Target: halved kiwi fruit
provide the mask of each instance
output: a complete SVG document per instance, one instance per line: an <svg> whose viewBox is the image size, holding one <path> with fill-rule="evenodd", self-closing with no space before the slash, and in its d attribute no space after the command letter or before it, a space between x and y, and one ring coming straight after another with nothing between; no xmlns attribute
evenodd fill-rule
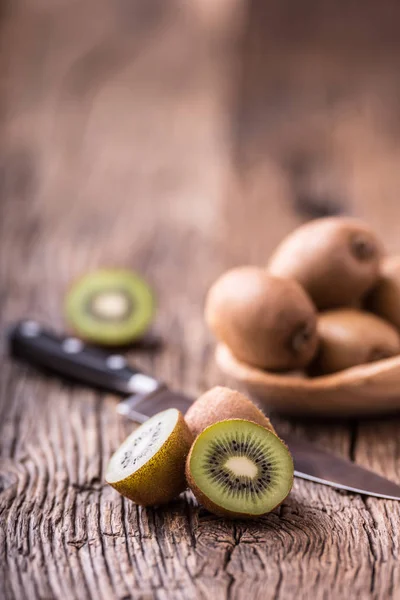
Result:
<svg viewBox="0 0 400 600"><path fill-rule="evenodd" d="M239 419L231 419L216 423L206 428L195 440L186 461L186 475L189 486L200 503L215 514L235 518L248 518L260 516L271 511L287 497L293 485L294 468L292 458L286 446L276 435L262 426L250 421Z"/></svg>
<svg viewBox="0 0 400 600"><path fill-rule="evenodd" d="M75 283L71 288L66 298L65 305L66 318L75 332L81 337L92 342L111 346L128 344L144 334L151 322L155 308L154 298L151 290L145 281L134 272L123 269L102 269L87 274Z"/></svg>
<svg viewBox="0 0 400 600"><path fill-rule="evenodd" d="M238 418L252 421L259 424L273 432L275 431L269 419L262 413L260 409L241 393L226 387L216 386L200 396L190 407L185 415L185 420L194 436L196 436L213 423L224 420Z"/></svg>
<svg viewBox="0 0 400 600"><path fill-rule="evenodd" d="M152 417L134 431L123 443L114 454L109 463L105 477L107 482L121 494L139 504L145 506L163 504L173 499L186 489L185 470L185 461L192 443L193 437L184 420L181 412L175 408L171 408L157 414Z"/></svg>

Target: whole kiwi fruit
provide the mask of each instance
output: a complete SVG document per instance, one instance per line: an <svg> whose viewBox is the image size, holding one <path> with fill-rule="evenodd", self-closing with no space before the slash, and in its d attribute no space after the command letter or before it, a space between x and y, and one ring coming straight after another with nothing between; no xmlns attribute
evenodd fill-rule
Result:
<svg viewBox="0 0 400 600"><path fill-rule="evenodd" d="M377 283L368 296L366 300L366 308L381 317L393 324L396 328L400 330L400 256L394 256L386 258L382 261L380 278Z"/></svg>
<svg viewBox="0 0 400 600"><path fill-rule="evenodd" d="M318 332L320 340L319 350L315 360L311 367L312 374L329 374L355 366L394 356L400 353L400 336L394 327L382 319L370 313L354 309L337 309L320 314L318 322Z"/></svg>
<svg viewBox="0 0 400 600"><path fill-rule="evenodd" d="M296 281L272 276L264 269L252 266L244 266L232 269L221 276L210 289L206 300L205 315L206 322L216 337L227 346L237 358L257 367L273 370L289 370L303 367L309 363L315 354L318 342L316 332L316 310L310 298Z"/></svg>
<svg viewBox="0 0 400 600"><path fill-rule="evenodd" d="M342 217L329 217L312 221L301 226L281 242L268 263L268 270L272 275L293 278L301 284L311 297L318 309L352 306L360 300L377 282L379 275L379 266L383 251L382 245L372 230L365 224L355 219Z"/></svg>
<svg viewBox="0 0 400 600"><path fill-rule="evenodd" d="M236 391L226 387L216 386L199 397L190 407L185 415L185 420L189 428L194 436L199 435L205 428L214 423L222 420L240 418L255 422L275 433L275 431L269 419L244 395Z"/></svg>

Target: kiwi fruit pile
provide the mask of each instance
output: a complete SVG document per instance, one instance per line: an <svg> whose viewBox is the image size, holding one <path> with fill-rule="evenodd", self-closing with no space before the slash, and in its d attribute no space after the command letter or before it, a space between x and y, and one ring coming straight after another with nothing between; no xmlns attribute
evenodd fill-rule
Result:
<svg viewBox="0 0 400 600"><path fill-rule="evenodd" d="M219 342L225 345L237 359L259 369L284 373L301 369L306 376L314 377L332 374L363 364L393 357L400 354L400 257L386 257L382 242L370 227L356 219L345 217L329 217L312 221L301 226L283 240L273 254L265 267L246 266L234 268L220 276L208 292L205 309L205 320Z"/></svg>
<svg viewBox="0 0 400 600"><path fill-rule="evenodd" d="M293 486L294 467L292 458L286 445L278 437L271 423L255 405L243 395L228 388L216 387L201 396L190 408L185 418L177 409L171 408L155 415L134 431L115 452L109 463L105 480L121 494L138 504L145 506L165 504L189 487L200 504L217 515L233 518L255 518L269 512L284 501Z"/></svg>
<svg viewBox="0 0 400 600"><path fill-rule="evenodd" d="M70 326L78 336L90 342L108 346L119 346L129 344L144 334L151 322L155 311L155 304L152 292L146 282L135 272L124 269L101 269L87 274L73 284L68 293L65 302L65 315Z"/></svg>

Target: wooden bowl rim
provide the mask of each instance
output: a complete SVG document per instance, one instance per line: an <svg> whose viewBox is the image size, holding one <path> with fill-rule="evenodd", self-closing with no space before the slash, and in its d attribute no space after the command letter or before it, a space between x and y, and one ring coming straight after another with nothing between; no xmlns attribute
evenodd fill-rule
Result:
<svg viewBox="0 0 400 600"><path fill-rule="evenodd" d="M400 355L370 363L350 368L334 374L310 378L298 376L294 374L275 373L263 370L248 364L236 358L225 345L220 343L216 349L216 360L221 369L238 380L251 384L275 387L277 391L282 390L291 390L300 393L306 393L312 391L324 391L337 390L344 387L358 386L372 379L400 369ZM399 396L400 394L400 376L399 378Z"/></svg>

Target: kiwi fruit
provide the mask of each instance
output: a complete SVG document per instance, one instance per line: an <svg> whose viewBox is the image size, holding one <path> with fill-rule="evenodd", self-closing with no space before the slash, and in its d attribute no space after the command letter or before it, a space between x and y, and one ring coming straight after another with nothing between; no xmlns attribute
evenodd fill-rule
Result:
<svg viewBox="0 0 400 600"><path fill-rule="evenodd" d="M312 374L329 374L362 364L367 363L394 356L400 353L400 338L396 329L384 320L367 312L354 309L339 309L321 313L318 323L318 331L320 339L320 346L318 354L311 368Z"/></svg>
<svg viewBox="0 0 400 600"><path fill-rule="evenodd" d="M219 340L228 346L232 353L239 359L259 368L281 371L300 368L308 364L314 356L318 342L316 332L316 311L312 301L296 281L276 277L267 273L265 269L251 266L243 266L231 270L222 275L210 289L206 299L205 318L210 329Z"/></svg>
<svg viewBox="0 0 400 600"><path fill-rule="evenodd" d="M216 386L199 397L190 407L185 415L185 420L194 436L200 434L205 428L214 423L222 420L238 418L253 421L275 433L275 431L269 419L247 398L242 394L229 388L220 386Z"/></svg>
<svg viewBox="0 0 400 600"><path fill-rule="evenodd" d="M180 411L174 408L170 408L153 416L135 430L122 444L111 458L106 471L106 481L122 495L143 506L157 505L169 502L187 488L185 477L185 461L193 441L193 437Z"/></svg>
<svg viewBox="0 0 400 600"><path fill-rule="evenodd" d="M383 248L373 231L366 225L356 219L340 217L329 217L312 221L301 226L282 241L268 263L268 270L272 275L293 278L301 284L311 297L319 310L347 306L354 306L378 281L380 260L383 254Z"/></svg>
<svg viewBox="0 0 400 600"><path fill-rule="evenodd" d="M286 498L292 488L294 472L293 460L285 444L273 433L259 424L241 419L230 419L212 424L199 434L192 446L186 462L186 475L189 486L199 502L210 511L218 515L234 518L247 518L256 517L270 512Z"/></svg>
<svg viewBox="0 0 400 600"><path fill-rule="evenodd" d="M366 299L365 305L367 309L387 320L400 330L400 256L394 256L386 259L382 262L380 279L377 284L372 290Z"/></svg>
<svg viewBox="0 0 400 600"><path fill-rule="evenodd" d="M82 338L101 345L116 346L130 343L142 335L148 328L153 318L155 305L153 295L147 283L136 273L125 269L102 269L87 274L77 281L71 288L66 298L65 305L66 318L73 330Z"/></svg>

